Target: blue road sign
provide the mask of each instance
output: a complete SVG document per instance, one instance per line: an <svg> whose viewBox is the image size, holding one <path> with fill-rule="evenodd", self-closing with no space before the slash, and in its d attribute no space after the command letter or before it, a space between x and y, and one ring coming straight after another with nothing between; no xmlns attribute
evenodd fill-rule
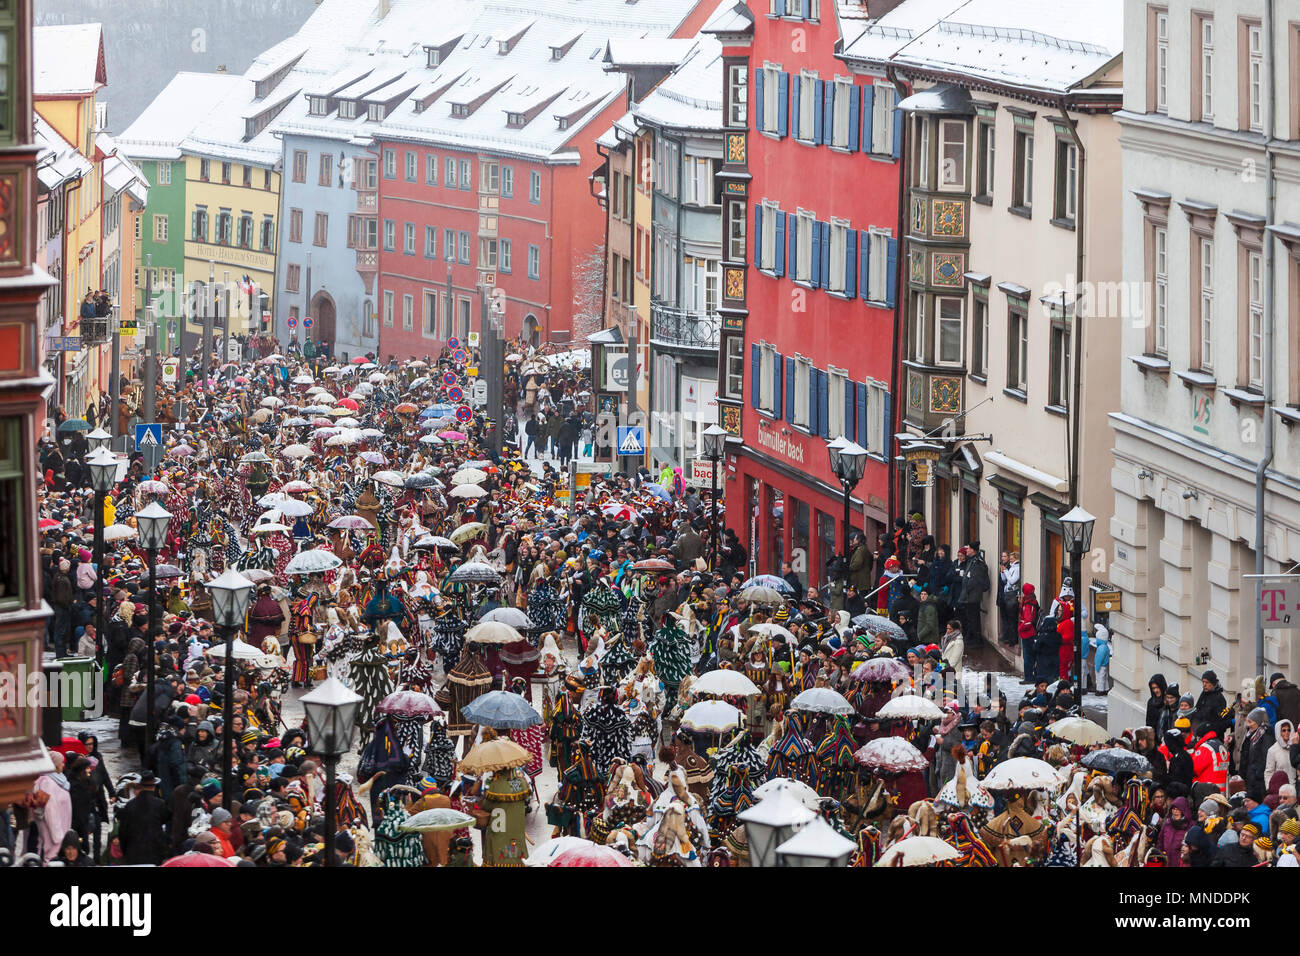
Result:
<svg viewBox="0 0 1300 956"><path fill-rule="evenodd" d="M136 425L135 432L135 443L137 450L142 450L152 447L160 450L162 445L162 425L158 423L141 423Z"/></svg>
<svg viewBox="0 0 1300 956"><path fill-rule="evenodd" d="M621 456L638 456L644 454L645 448L644 426L618 426L617 431L617 453Z"/></svg>

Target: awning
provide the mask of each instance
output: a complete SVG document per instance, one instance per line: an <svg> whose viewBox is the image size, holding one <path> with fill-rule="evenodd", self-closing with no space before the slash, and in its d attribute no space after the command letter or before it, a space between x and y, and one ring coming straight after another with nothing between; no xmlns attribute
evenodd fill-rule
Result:
<svg viewBox="0 0 1300 956"><path fill-rule="evenodd" d="M1058 492L1068 491L1069 485L1067 480L1048 473L996 451L990 451L985 453L984 457L987 462L996 466L1001 470L1016 475L1034 483Z"/></svg>
<svg viewBox="0 0 1300 956"><path fill-rule="evenodd" d="M950 83L940 83L933 87L915 93L905 98L897 104L897 108L906 112L971 116L976 112L968 89Z"/></svg>
<svg viewBox="0 0 1300 956"><path fill-rule="evenodd" d="M588 344L604 345L623 344L624 340L621 331L616 327L605 328L588 336Z"/></svg>

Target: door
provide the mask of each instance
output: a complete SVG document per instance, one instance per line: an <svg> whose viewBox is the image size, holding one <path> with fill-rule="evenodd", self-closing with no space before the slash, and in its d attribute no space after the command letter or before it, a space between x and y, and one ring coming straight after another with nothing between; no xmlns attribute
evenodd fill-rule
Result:
<svg viewBox="0 0 1300 956"><path fill-rule="evenodd" d="M313 297L310 312L314 322L313 327L310 331L311 336L316 342L328 344L331 350L331 355L335 351L337 342L336 333L336 309L334 301L328 292L320 291Z"/></svg>

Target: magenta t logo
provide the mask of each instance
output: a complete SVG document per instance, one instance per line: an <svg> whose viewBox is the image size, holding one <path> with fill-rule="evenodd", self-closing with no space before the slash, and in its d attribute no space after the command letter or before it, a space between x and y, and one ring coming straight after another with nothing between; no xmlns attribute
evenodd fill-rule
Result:
<svg viewBox="0 0 1300 956"><path fill-rule="evenodd" d="M1286 603L1278 598L1286 598L1286 588L1266 588L1261 590L1261 609L1266 616L1265 621L1270 623L1275 622L1288 623L1290 615L1279 613L1287 610Z"/></svg>

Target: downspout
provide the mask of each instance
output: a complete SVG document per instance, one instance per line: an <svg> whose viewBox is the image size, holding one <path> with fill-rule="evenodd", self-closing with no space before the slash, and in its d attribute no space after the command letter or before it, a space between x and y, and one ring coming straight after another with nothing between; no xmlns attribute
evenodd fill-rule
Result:
<svg viewBox="0 0 1300 956"><path fill-rule="evenodd" d="M1076 246L1074 320L1074 339L1071 430L1069 453L1069 503L1072 508L1079 504L1082 404L1081 400L1082 358L1084 347L1084 317L1080 308L1081 298L1079 291L1084 278L1085 258L1084 232L1085 216L1086 151L1077 130L1077 126L1067 110L1067 97L1062 96L1058 104L1062 120L1068 127L1078 155L1076 210L1075 220ZM1075 581L1077 599L1082 600L1082 581Z"/></svg>
<svg viewBox="0 0 1300 956"><path fill-rule="evenodd" d="M891 416L887 426L885 458L889 464L887 498L886 533L897 514L898 490L900 469L895 462L894 436L901 428L901 410L903 406L901 363L902 342L906 334L904 319L907 299L904 264L907 257L903 254L903 241L908 234L905 227L908 221L908 197L910 185L910 165L907 139L910 122L900 122L899 162L900 166L896 230L900 240L895 285L896 289L890 372ZM894 63L886 64L886 77L895 88L898 103L913 93L912 83L900 77Z"/></svg>
<svg viewBox="0 0 1300 956"><path fill-rule="evenodd" d="M598 155L604 159L606 174L605 184L606 198L604 204L604 254L605 262L608 262L610 202L610 193L612 176L611 159L611 154L603 150L598 143L595 148ZM601 328L606 329L608 321L608 297L602 288L601 303Z"/></svg>
<svg viewBox="0 0 1300 956"><path fill-rule="evenodd" d="M1274 458L1274 367L1275 313L1274 278L1275 272L1274 237L1269 233L1274 224L1276 192L1273 146L1275 115L1274 0L1265 0L1265 11L1263 19L1264 47L1266 51L1266 93L1264 109L1265 129L1264 139L1266 208L1263 235L1265 275L1264 287L1263 390L1264 403L1263 407L1264 453L1256 468L1255 479L1255 574L1265 574L1265 501L1268 470ZM1265 674L1265 653L1263 611L1260 595L1264 579L1256 577L1255 674Z"/></svg>

